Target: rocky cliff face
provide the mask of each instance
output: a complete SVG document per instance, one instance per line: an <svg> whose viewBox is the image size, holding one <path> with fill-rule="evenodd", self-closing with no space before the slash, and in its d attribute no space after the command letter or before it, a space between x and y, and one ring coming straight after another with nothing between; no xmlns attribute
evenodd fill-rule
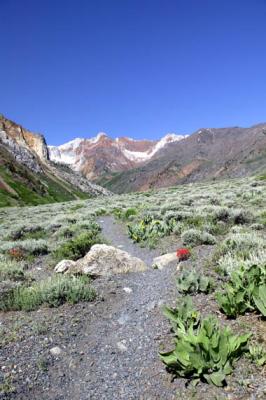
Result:
<svg viewBox="0 0 266 400"><path fill-rule="evenodd" d="M113 139L109 137L104 133L99 133L95 138L89 139L85 139L77 138L72 141L57 147L53 146L49 146L49 153L51 160L60 163L64 163L70 165L72 169L80 172L89 179L93 180L105 175L128 170L145 164L162 149L185 138L181 135L169 134L158 141L140 140L135 140L125 137Z"/></svg>
<svg viewBox="0 0 266 400"><path fill-rule="evenodd" d="M68 168L63 169L51 162L49 158L49 154L45 139L42 135L33 133L19 125L9 120L3 116L0 116L0 166L5 167L7 174L16 170L16 176L20 179L23 184L30 184L29 180L25 179L25 175L29 177L33 180L47 179L64 188L63 191L69 193L64 198L78 197L75 193L75 188L79 191L93 196L102 195L108 195L112 194L108 190L90 182L83 176L79 173L75 172ZM1 187L6 189L7 185L3 176L0 176L2 182ZM23 166L23 177L17 176L19 171L19 165ZM36 179L31 175L35 174ZM12 190L9 187L9 194ZM45 192L45 186L42 190Z"/></svg>
<svg viewBox="0 0 266 400"><path fill-rule="evenodd" d="M17 162L27 167L31 170L36 173L40 173L42 172L42 168L35 154L28 148L25 145L21 146L13 137L8 135L8 131L3 129L6 129L6 127L0 127L0 144L12 152L12 154Z"/></svg>
<svg viewBox="0 0 266 400"><path fill-rule="evenodd" d="M33 133L3 116L0 116L0 131L5 132L9 140L16 142L19 146L27 149L33 152L36 157L36 155L42 160L48 160L48 150L46 142L44 136L39 134Z"/></svg>

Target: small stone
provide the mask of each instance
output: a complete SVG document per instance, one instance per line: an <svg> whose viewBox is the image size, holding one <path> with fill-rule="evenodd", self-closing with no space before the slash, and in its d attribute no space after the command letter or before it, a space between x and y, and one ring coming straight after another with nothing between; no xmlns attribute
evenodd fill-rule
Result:
<svg viewBox="0 0 266 400"><path fill-rule="evenodd" d="M123 352L127 351L127 347L121 342L117 342L117 346L119 350Z"/></svg>
<svg viewBox="0 0 266 400"><path fill-rule="evenodd" d="M124 292L128 293L132 293L132 289L128 287L124 287L123 290Z"/></svg>
<svg viewBox="0 0 266 400"><path fill-rule="evenodd" d="M56 346L50 349L50 353L54 356L58 356L60 355L62 351L60 347Z"/></svg>

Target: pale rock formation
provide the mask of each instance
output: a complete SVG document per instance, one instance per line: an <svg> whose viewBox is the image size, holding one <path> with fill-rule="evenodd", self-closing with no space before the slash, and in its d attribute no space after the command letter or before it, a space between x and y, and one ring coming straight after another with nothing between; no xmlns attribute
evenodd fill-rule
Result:
<svg viewBox="0 0 266 400"><path fill-rule="evenodd" d="M95 244L85 256L74 263L75 264L69 263L69 267L65 269L68 260L62 260L65 262L60 265L61 261L55 268L55 272L61 272L60 270L64 269L63 273L72 274L84 274L92 276L92 277L107 276L124 273L137 272L146 270L147 266L142 260L132 256L126 252L111 246L103 244Z"/></svg>

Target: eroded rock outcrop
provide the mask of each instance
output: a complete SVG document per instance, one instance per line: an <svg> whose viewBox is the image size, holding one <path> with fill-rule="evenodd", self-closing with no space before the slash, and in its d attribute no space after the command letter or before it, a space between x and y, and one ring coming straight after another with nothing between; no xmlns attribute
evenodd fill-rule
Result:
<svg viewBox="0 0 266 400"><path fill-rule="evenodd" d="M47 147L44 138L40 135L36 135L26 130L20 126L0 115L0 144L1 144L10 151L17 162L24 165L28 168L35 173L41 173L43 170L40 163L38 158L41 157L42 159L47 158Z"/></svg>
<svg viewBox="0 0 266 400"><path fill-rule="evenodd" d="M45 139L43 135L31 132L28 130L8 119L0 115L0 131L5 132L8 139L17 143L21 147L23 147L30 151L34 152L41 160L46 160L49 158L47 145Z"/></svg>
<svg viewBox="0 0 266 400"><path fill-rule="evenodd" d="M73 190L77 189L82 192L87 193L92 196L97 196L102 195L107 196L112 194L111 192L98 185L92 183L78 172L75 172L66 166L58 165L50 161L48 149L45 139L43 135L33 133L12 121L11 121L0 114L0 149L8 153L19 165L23 165L35 174L41 174L48 179L54 181L55 185L60 185L75 198L79 198L78 197ZM37 176L37 180L41 177ZM6 164L3 160L2 163Z"/></svg>

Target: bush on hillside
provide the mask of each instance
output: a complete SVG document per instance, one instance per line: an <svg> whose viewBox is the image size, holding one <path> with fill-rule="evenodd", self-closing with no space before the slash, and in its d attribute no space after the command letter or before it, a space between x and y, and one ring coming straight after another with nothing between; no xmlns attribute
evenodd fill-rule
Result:
<svg viewBox="0 0 266 400"><path fill-rule="evenodd" d="M98 235L93 232L83 232L74 238L60 245L53 253L53 258L57 261L64 259L76 260L80 258L84 257L94 244L103 243L102 239Z"/></svg>

